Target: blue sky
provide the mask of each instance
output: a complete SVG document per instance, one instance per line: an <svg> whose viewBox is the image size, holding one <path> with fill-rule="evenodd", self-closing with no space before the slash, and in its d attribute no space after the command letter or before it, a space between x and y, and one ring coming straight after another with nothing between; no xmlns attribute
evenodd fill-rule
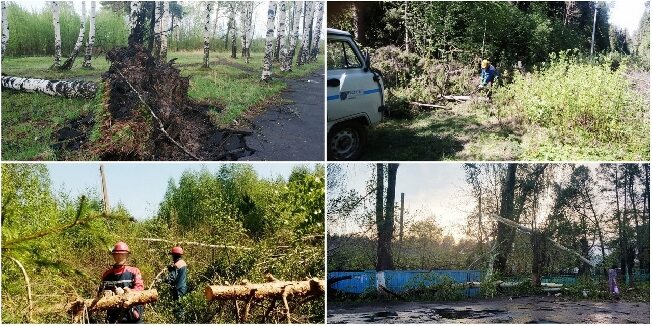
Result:
<svg viewBox="0 0 652 326"><path fill-rule="evenodd" d="M110 205L114 206L119 202L123 204L135 218L140 219L150 217L155 214L167 188L167 183L170 178L178 180L184 170L200 170L204 167L211 171L217 171L222 164L214 163L197 164L193 163L104 163ZM45 165L49 168L53 191L57 192L64 191L75 197L89 190L101 195L101 184L99 170L100 163L50 163ZM280 175L286 179L289 175L293 166L302 165L290 163L251 163L260 177L267 178L274 178ZM246 164L244 163L230 163L234 164Z"/></svg>

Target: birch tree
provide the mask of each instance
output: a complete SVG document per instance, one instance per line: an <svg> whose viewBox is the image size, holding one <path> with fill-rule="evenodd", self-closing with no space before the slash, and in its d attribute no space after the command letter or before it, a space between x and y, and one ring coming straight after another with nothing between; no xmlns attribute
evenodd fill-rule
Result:
<svg viewBox="0 0 652 326"><path fill-rule="evenodd" d="M170 31L171 26L170 21L170 10L169 1L162 1L163 5L162 21L161 26L161 40L160 61L167 61L168 42L168 38Z"/></svg>
<svg viewBox="0 0 652 326"><path fill-rule="evenodd" d="M278 56L281 67L280 70L283 71L287 71L286 56L288 51L285 37L287 28L286 19L287 10L286 7L286 1L281 1L279 4L277 22L278 20L278 28L277 35L279 52Z"/></svg>
<svg viewBox="0 0 652 326"><path fill-rule="evenodd" d="M312 26L312 21L313 1L305 1L304 7L303 22L303 28L302 43L301 47L300 52L297 59L297 65L303 65L307 60L309 56L310 50L310 37Z"/></svg>
<svg viewBox="0 0 652 326"><path fill-rule="evenodd" d="M276 19L275 24L276 37L274 45L273 60L275 61L279 61L280 47L280 26L281 22L279 18L281 4L285 2L280 0L277 4L277 15Z"/></svg>
<svg viewBox="0 0 652 326"><path fill-rule="evenodd" d="M160 59L161 45L162 23L162 9L163 1L154 1L154 11L152 25L153 23L153 47L152 54L156 59Z"/></svg>
<svg viewBox="0 0 652 326"><path fill-rule="evenodd" d="M206 0L205 4L205 8L204 31L204 51L203 68L209 68L209 62L210 42L209 44L210 36L209 28L210 26L211 6L212 2Z"/></svg>
<svg viewBox="0 0 652 326"><path fill-rule="evenodd" d="M237 3L235 2L231 2L230 5L229 19L229 23L231 26L230 32L231 34L231 56L232 58L236 58L237 49L236 40L237 31L236 28L236 11Z"/></svg>
<svg viewBox="0 0 652 326"><path fill-rule="evenodd" d="M292 30L292 34L290 38L290 50L288 54L289 58L288 59L288 70L292 70L292 65L296 51L299 36L300 26L300 20L302 13L303 1L295 1L293 6L294 8Z"/></svg>
<svg viewBox="0 0 652 326"><path fill-rule="evenodd" d="M62 80L51 80L32 78L26 78L11 76L1 76L1 85L2 89L9 89L17 91L42 93L53 96L59 96L72 98L77 97L86 98L90 99L94 97L97 90L97 85L92 82L74 80L70 81Z"/></svg>
<svg viewBox="0 0 652 326"><path fill-rule="evenodd" d="M82 67L89 69L92 69L91 61L92 59L92 53L93 47L95 40L95 29L96 7L96 1L91 1L89 24L89 29L87 42L86 46L84 62L83 61Z"/></svg>
<svg viewBox="0 0 652 326"><path fill-rule="evenodd" d="M262 80L265 81L271 80L272 68L273 47L275 38L274 37L274 26L276 13L276 9L277 5L276 1L270 1L269 3L267 25L266 40L264 57L263 62Z"/></svg>
<svg viewBox="0 0 652 326"><path fill-rule="evenodd" d="M61 64L60 60L61 60L61 43L60 20L60 9L58 1L52 1L52 8L53 20L55 39L55 47L54 62L52 68L59 68Z"/></svg>
<svg viewBox="0 0 652 326"><path fill-rule="evenodd" d="M6 2L2 0L1 6L2 14L2 43L1 47L2 53L2 59L4 59L6 47L8 42L9 36L8 22L7 11Z"/></svg>
<svg viewBox="0 0 652 326"><path fill-rule="evenodd" d="M247 2L242 2L240 8L239 12L240 14L240 22L241 28L240 32L241 40L241 55L244 59L246 55L247 32L247 22L246 22L248 10L249 7Z"/></svg>
<svg viewBox="0 0 652 326"><path fill-rule="evenodd" d="M322 23L324 11L324 2L318 1L316 4L315 14L314 17L315 25L314 30L312 34L312 45L311 49L310 60L315 61L317 60L317 56L319 53L320 38L321 34Z"/></svg>
<svg viewBox="0 0 652 326"><path fill-rule="evenodd" d="M85 26L86 14L85 1L82 1L82 7L80 27L79 33L74 47L70 55L66 61L60 66L59 70L70 70L72 67L81 49L83 43L85 31Z"/></svg>
<svg viewBox="0 0 652 326"><path fill-rule="evenodd" d="M130 46L137 44L141 44L143 40L143 18L142 20L143 8L141 1L130 1L130 13L129 20L130 34L128 42Z"/></svg>
<svg viewBox="0 0 652 326"><path fill-rule="evenodd" d="M248 9L247 13L246 22L246 35L247 39L246 46L246 63L249 63L250 57L250 49L254 34L253 25L253 19L254 3L252 2L247 2Z"/></svg>

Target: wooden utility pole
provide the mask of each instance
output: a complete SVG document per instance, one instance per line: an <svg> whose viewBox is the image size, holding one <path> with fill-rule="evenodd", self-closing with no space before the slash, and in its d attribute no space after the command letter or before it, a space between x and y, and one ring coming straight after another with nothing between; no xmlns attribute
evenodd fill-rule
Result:
<svg viewBox="0 0 652 326"><path fill-rule="evenodd" d="M100 170L102 186L103 202L104 213L107 214L109 213L109 204L108 193L106 185L106 180L105 175L104 168L103 164L100 164Z"/></svg>

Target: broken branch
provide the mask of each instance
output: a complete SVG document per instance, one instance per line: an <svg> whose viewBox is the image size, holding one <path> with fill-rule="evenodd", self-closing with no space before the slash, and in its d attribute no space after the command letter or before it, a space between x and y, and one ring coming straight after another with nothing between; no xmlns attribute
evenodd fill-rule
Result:
<svg viewBox="0 0 652 326"><path fill-rule="evenodd" d="M164 239L152 238L131 238L136 240L152 242L162 242L177 245L177 244L182 245L199 246L212 248L225 249L250 250L252 250L252 248L240 246L228 245L219 245L207 244L191 241L172 241Z"/></svg>
<svg viewBox="0 0 652 326"><path fill-rule="evenodd" d="M31 324L32 318L32 313L33 309L32 296L31 286L29 277L26 271L21 262L16 259L12 257L8 256L14 263L18 266L22 273L25 281L28 295L28 307L27 322Z"/></svg>

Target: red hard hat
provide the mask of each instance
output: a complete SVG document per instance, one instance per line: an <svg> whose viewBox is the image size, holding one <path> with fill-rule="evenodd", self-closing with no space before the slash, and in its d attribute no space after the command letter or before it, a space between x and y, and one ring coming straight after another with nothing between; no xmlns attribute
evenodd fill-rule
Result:
<svg viewBox="0 0 652 326"><path fill-rule="evenodd" d="M121 241L115 244L113 248L112 253L130 253L129 248L126 243L125 243Z"/></svg>
<svg viewBox="0 0 652 326"><path fill-rule="evenodd" d="M170 254L174 254L183 255L183 250L180 246L176 246L172 248L171 249L169 253Z"/></svg>

